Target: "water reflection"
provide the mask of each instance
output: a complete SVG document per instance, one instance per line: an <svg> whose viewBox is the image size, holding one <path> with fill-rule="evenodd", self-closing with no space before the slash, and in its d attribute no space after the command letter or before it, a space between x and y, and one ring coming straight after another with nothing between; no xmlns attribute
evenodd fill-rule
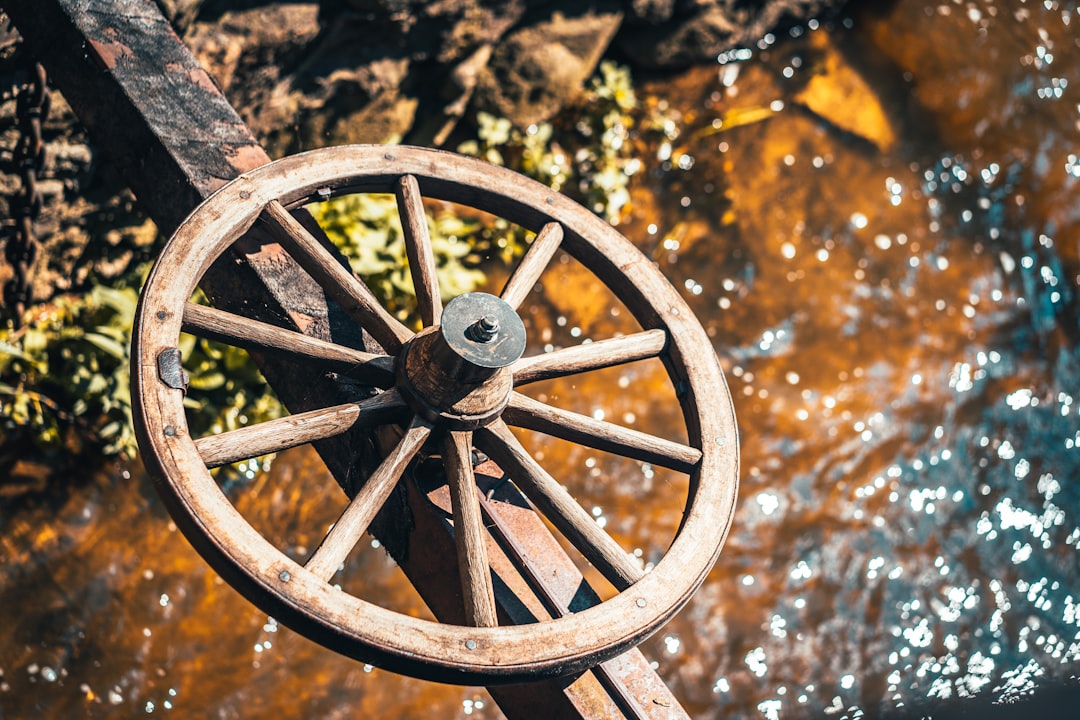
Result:
<svg viewBox="0 0 1080 720"><path fill-rule="evenodd" d="M1080 431L1078 338L1080 69L1076 3L1015 1L866 4L833 28L813 22L718 58L718 64L643 89L681 114L681 134L648 151L655 171L633 190L632 215L620 226L678 286L713 338L735 395L743 442L743 492L733 532L720 563L687 609L646 644L645 650L694 717L834 718L933 713L934 703L979 694L1007 703L1037 687L1076 677L1080 661ZM102 479L55 506L28 510L3 518L0 606L20 621L0 643L0 708L11 717L178 713L226 717L303 716L498 717L484 691L420 683L337 658L261 615L207 569L170 525L146 483ZM655 510L686 494L675 473L537 439L537 452L621 542L648 563L664 550L678 520ZM644 364L538 385L535 391L572 409L666 436L678 427L663 371ZM340 495L301 496L300 478L317 472L311 454L294 452L237 494L278 493L272 512L241 504L251 521L299 556L317 540L310 532L336 517ZM560 303L589 293L588 281L561 264L546 279L561 290L525 317L538 351L635 330L604 303ZM380 552L370 552L341 582L363 582L363 596L421 614L421 603Z"/></svg>
<svg viewBox="0 0 1080 720"><path fill-rule="evenodd" d="M1074 678L1080 649L1075 607L1078 498L1061 479L1077 475L1077 411L1071 394L1080 379L1075 347L1077 266L1074 166L1068 156L1077 126L1077 106L1060 103L1077 81L1076 6L902 3L854 14L851 33L801 28L750 56L722 57L719 71L692 73L676 83L687 128L684 145L660 156L692 156L693 164L669 162L657 179L662 191L638 218L663 239L658 259L708 325L737 396L744 455L743 503L724 560L693 609L669 626L683 637L706 632L720 644L703 641L687 663L662 662L703 716L836 717L885 714L983 691L1007 703L1048 680Z"/></svg>

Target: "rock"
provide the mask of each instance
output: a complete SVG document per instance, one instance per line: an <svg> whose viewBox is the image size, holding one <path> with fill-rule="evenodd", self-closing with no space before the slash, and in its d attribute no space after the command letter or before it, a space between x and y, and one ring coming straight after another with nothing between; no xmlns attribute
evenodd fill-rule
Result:
<svg viewBox="0 0 1080 720"><path fill-rule="evenodd" d="M448 81L442 86L438 97L446 102L438 109L431 108L425 116L418 117L410 135L411 142L422 145L442 146L465 113L478 82L479 76L488 63L493 49L491 45L484 45L479 48L469 57L454 68L449 74Z"/></svg>
<svg viewBox="0 0 1080 720"><path fill-rule="evenodd" d="M325 74L333 68L364 67L382 56L404 60L401 79L394 90L383 86L373 93L370 88L358 88L370 97L370 110L353 116L350 122L322 138L323 143L347 137L362 137L369 142L406 141L417 144L440 146L464 114L476 88L478 75L491 57L492 49L510 28L520 21L526 10L526 1L494 2L487 0L446 0L436 3L413 0L350 0L345 3L323 2L319 19L325 30L314 53L321 58L310 69ZM365 48L364 54L350 55L346 48ZM356 93L343 86L341 91L355 98Z"/></svg>
<svg viewBox="0 0 1080 720"><path fill-rule="evenodd" d="M205 0L154 0L164 16L168 19L178 33L182 34L195 20Z"/></svg>
<svg viewBox="0 0 1080 720"><path fill-rule="evenodd" d="M621 24L623 15L614 4L595 4L584 12L572 15L557 11L510 34L495 50L488 65L480 73L474 103L474 109L507 118L520 128L549 119L565 103L578 94L587 79L593 75L601 57Z"/></svg>
<svg viewBox="0 0 1080 720"><path fill-rule="evenodd" d="M420 0L322 0L319 21L326 27L349 26L344 34L353 37L355 45L362 47L394 47L414 61L433 60L441 64L451 66L463 61L481 46L495 43L523 17L527 8L526 0L497 1L493 0L443 0L436 2Z"/></svg>
<svg viewBox="0 0 1080 720"><path fill-rule="evenodd" d="M615 38L615 45L627 58L632 67L648 69L675 69L713 61L722 51L755 42L767 32L785 21L791 22L818 15L825 8L843 3L824 0L759 0L755 2L740 0L699 0L684 2L665 0L630 0L626 25Z"/></svg>
<svg viewBox="0 0 1080 720"><path fill-rule="evenodd" d="M246 122L275 155L293 147L302 104L299 98L290 98L287 87L295 71L309 53L309 48L320 32L318 4L309 3L279 3L247 10L225 12L212 20L201 20L190 27L184 38L185 42L208 71Z"/></svg>
<svg viewBox="0 0 1080 720"><path fill-rule="evenodd" d="M731 46L740 35L738 27L724 8L708 7L690 15L681 15L658 26L648 24L630 25L619 35L616 42L619 49L633 59L632 63L651 69L685 67L708 58L715 60L716 55L723 49Z"/></svg>
<svg viewBox="0 0 1080 720"><path fill-rule="evenodd" d="M675 13L675 0L629 0L627 10L627 20L632 23L651 24L660 24L669 21Z"/></svg>
<svg viewBox="0 0 1080 720"><path fill-rule="evenodd" d="M483 109L523 127L551 118L578 94L613 42L633 68L669 68L699 62L713 63L717 54L739 40L756 39L784 15L803 18L829 4L824 0L605 0L589 4L555 0L312 0L308 2L268 2L264 0L154 0L273 156L335 143L404 141L437 146L447 141L459 121ZM121 272L126 261L105 249L99 258L90 239L107 223L140 242L153 233L127 193L122 193L123 179L95 171L95 155L57 93L46 136L48 165L40 178L49 195L35 229L44 247L34 268L36 300L46 299L57 290L78 290L89 278L87 267L106 276ZM9 88L24 81L17 70L18 34L0 27L0 83ZM805 89L804 106L841 127L857 133L829 115L820 99L837 90L837 71ZM0 103L0 119L7 120L0 145L14 147L13 102ZM0 172L0 189L9 197L19 185L14 174ZM0 283L12 274L7 264L0 262ZM6 203L0 200L0 217L11 217Z"/></svg>
<svg viewBox="0 0 1080 720"><path fill-rule="evenodd" d="M833 45L824 33L816 33L811 36L811 46L821 53L818 67L802 90L793 97L797 103L836 128L867 141L883 152L891 151L896 141L895 132L876 92Z"/></svg>
<svg viewBox="0 0 1080 720"><path fill-rule="evenodd" d="M439 0L323 0L317 3L239 3L244 10L220 11L224 0L203 0L199 19L185 37L273 156L341 142L407 142L438 146L447 140L459 121L482 111L509 119L520 128L549 119L578 94L615 38L632 67L662 68L714 61L716 54L743 38L756 37L786 13L802 16L823 6L825 0L775 0L753 3L734 0L610 0L581 7L566 0ZM176 12L201 4L196 0L156 0Z"/></svg>
<svg viewBox="0 0 1080 720"><path fill-rule="evenodd" d="M224 15L217 20L198 23L185 39L208 66L234 105L273 155L337 143L401 141L409 133L411 141L437 145L455 125L470 100L480 66L486 63L493 45L524 13L525 1L496 3L473 0L448 0L436 4L406 0L353 0L346 2L276 4Z"/></svg>

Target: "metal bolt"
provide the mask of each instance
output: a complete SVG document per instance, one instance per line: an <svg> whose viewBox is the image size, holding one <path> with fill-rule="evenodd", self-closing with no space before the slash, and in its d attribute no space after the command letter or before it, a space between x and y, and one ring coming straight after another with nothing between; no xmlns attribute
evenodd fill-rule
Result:
<svg viewBox="0 0 1080 720"><path fill-rule="evenodd" d="M643 598L638 598L636 601L636 605L641 608L642 608L646 607L647 603L645 599Z"/></svg>
<svg viewBox="0 0 1080 720"><path fill-rule="evenodd" d="M498 318L494 315L489 314L483 316L475 323L469 327L468 334L470 338L476 341L484 343L488 343L494 340L498 335L500 328Z"/></svg>
<svg viewBox="0 0 1080 720"><path fill-rule="evenodd" d="M279 579L283 582L289 582L291 579L291 574L286 570L282 570L279 574Z"/></svg>
<svg viewBox="0 0 1080 720"><path fill-rule="evenodd" d="M477 645L476 641L472 639L468 639L465 643L466 648L470 650L476 649Z"/></svg>
<svg viewBox="0 0 1080 720"><path fill-rule="evenodd" d="M176 430L173 426L169 425L170 426L165 426L163 432L168 437L173 437L177 434Z"/></svg>

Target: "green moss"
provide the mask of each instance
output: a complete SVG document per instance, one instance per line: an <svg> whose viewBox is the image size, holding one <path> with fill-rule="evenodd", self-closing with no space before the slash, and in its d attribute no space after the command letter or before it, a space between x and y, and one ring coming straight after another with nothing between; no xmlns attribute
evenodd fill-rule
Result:
<svg viewBox="0 0 1080 720"><path fill-rule="evenodd" d="M478 138L461 144L457 151L510 167L573 197L594 212L614 224L618 223L630 200L629 181L643 166L637 156L641 144L634 139L653 134L672 136L677 133L675 123L660 111L643 107L634 93L629 70L605 60L577 104L552 121L519 129L513 128L509 121L482 113L478 117Z"/></svg>

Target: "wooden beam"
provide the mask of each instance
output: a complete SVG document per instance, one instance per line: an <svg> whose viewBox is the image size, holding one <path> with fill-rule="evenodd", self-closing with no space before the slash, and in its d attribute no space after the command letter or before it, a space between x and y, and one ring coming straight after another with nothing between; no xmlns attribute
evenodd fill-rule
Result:
<svg viewBox="0 0 1080 720"><path fill-rule="evenodd" d="M200 201L233 178L270 160L215 83L190 53L154 4L143 0L5 0L4 8L109 162L127 181L147 212L164 233L171 233ZM260 310L255 319L355 349L366 349L343 313L273 239L255 230L205 274L203 288L215 307L229 312ZM401 483L396 491L401 503L388 503L372 524L372 531L402 567L437 617L450 622L462 622L461 586L456 564L444 561L454 553L454 541L439 509L409 483ZM504 714L513 719L541 717L610 717L622 707L610 697L610 685L589 672L579 677L491 689ZM252 353L269 383L293 414L359 400L356 389L317 372L297 383L297 366L277 353ZM355 497L380 460L365 432L344 432L314 445L349 497ZM638 650L632 650L607 664L622 668L619 679L648 717L687 717ZM564 570L563 575L576 584L571 562L534 512L511 512L519 540L531 548L530 556ZM346 262L302 212L296 216L342 264ZM233 584L242 587L247 580L219 567ZM369 448L368 454L357 459L357 447Z"/></svg>

